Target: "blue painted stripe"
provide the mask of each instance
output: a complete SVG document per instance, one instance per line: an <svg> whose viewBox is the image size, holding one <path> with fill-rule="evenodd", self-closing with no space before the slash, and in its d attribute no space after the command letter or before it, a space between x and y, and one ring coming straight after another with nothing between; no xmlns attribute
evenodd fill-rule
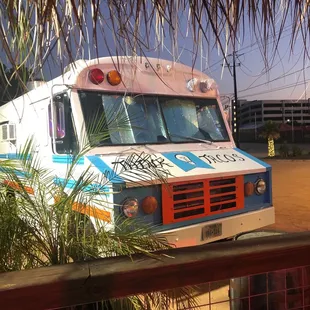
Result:
<svg viewBox="0 0 310 310"><path fill-rule="evenodd" d="M125 183L123 179L112 169L98 156L87 156L87 158L91 163L94 166L102 173L103 173L106 178L112 183L117 183L117 184L121 183Z"/></svg>
<svg viewBox="0 0 310 310"><path fill-rule="evenodd" d="M267 189L268 187L269 196L269 200L271 204L272 205L273 205L273 201L272 190L273 190L272 183L272 177L271 168L267 171L268 179L268 185Z"/></svg>
<svg viewBox="0 0 310 310"><path fill-rule="evenodd" d="M73 162L74 158L74 156L70 155L52 155L52 161L56 163L60 163L69 164ZM23 157L23 155L22 154L14 153L2 153L4 154L0 154L0 159L19 159ZM84 164L84 157L80 157L77 161L77 164L82 165L80 164ZM30 155L28 155L28 160L30 157Z"/></svg>
<svg viewBox="0 0 310 310"><path fill-rule="evenodd" d="M99 184L90 184L83 188L83 191L88 192L97 192L99 191L104 192L108 194L109 192L109 188L110 187ZM66 185L65 188L67 188L71 189L75 187L77 183L76 181L70 179L68 180L61 178L56 177L54 180L54 182L55 184L63 186Z"/></svg>
<svg viewBox="0 0 310 310"><path fill-rule="evenodd" d="M18 177L27 177L27 173L19 170L14 169L7 167L0 167L0 172L7 174L13 174L13 173ZM28 176L29 178L29 175Z"/></svg>
<svg viewBox="0 0 310 310"><path fill-rule="evenodd" d="M208 164L192 153L190 152L165 152L161 154L166 157L169 160L175 165L181 169L186 172L193 170L191 169L200 168L213 169L215 168Z"/></svg>
<svg viewBox="0 0 310 310"><path fill-rule="evenodd" d="M5 154L0 154L0 159L20 159L24 157L22 154L16 153L3 153ZM27 157L29 160L30 156L30 155L28 155Z"/></svg>
<svg viewBox="0 0 310 310"><path fill-rule="evenodd" d="M52 160L54 163L67 164L72 164L75 159L74 156L68 155L54 155L52 156ZM77 165L83 165L84 163L84 157L80 157L76 162Z"/></svg>
<svg viewBox="0 0 310 310"><path fill-rule="evenodd" d="M77 183L73 180L68 180L61 178L56 177L54 180L54 182L55 184L63 186L66 185L65 188L70 188L70 189L74 188L74 187L76 184Z"/></svg>
<svg viewBox="0 0 310 310"><path fill-rule="evenodd" d="M234 150L235 150L246 157L247 157L252 160L266 168L269 169L271 168L271 166L265 162L245 152L244 151L237 148L234 148Z"/></svg>

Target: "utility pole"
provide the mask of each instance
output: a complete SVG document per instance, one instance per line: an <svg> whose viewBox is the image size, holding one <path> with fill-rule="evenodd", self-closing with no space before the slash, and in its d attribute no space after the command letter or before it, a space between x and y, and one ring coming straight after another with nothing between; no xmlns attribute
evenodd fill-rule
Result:
<svg viewBox="0 0 310 310"><path fill-rule="evenodd" d="M294 115L293 106L292 104L291 110L292 124L291 122L292 136L292 143L294 143Z"/></svg>
<svg viewBox="0 0 310 310"><path fill-rule="evenodd" d="M233 134L236 145L239 149L240 145L240 136L239 132L240 118L240 107L238 101L237 90L236 71L236 59L235 61L236 56L236 52L234 50L233 55L233 70L234 90L234 95L233 114L234 114L233 121L235 125L234 127L233 125L234 130Z"/></svg>
<svg viewBox="0 0 310 310"><path fill-rule="evenodd" d="M255 113L255 121L254 119L255 126L254 124L255 128L255 142L257 139L257 124L256 111Z"/></svg>
<svg viewBox="0 0 310 310"><path fill-rule="evenodd" d="M232 117L231 121L233 137L236 145L239 149L240 145L240 134L239 130L240 122L240 106L238 102L237 87L236 70L236 66L240 66L240 62L236 64L236 57L238 58L237 52L235 51L230 56L234 57L233 58L233 63L232 68L233 66L233 72L231 72L230 67L231 67L229 63L227 63L227 66L230 72L233 77L234 87L234 100L232 100L231 108L232 110Z"/></svg>

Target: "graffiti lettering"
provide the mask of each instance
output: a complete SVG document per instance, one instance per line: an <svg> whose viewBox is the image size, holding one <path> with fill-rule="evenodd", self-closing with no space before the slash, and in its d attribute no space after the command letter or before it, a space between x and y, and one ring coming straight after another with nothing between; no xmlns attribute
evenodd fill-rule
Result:
<svg viewBox="0 0 310 310"><path fill-rule="evenodd" d="M240 161L245 161L245 158L235 153L233 153L232 156L236 158Z"/></svg>
<svg viewBox="0 0 310 310"><path fill-rule="evenodd" d="M221 154L211 155L205 154L198 157L205 159L209 164L226 163L242 161L245 161L245 158L235 153L231 153L233 154Z"/></svg>
<svg viewBox="0 0 310 310"><path fill-rule="evenodd" d="M162 157L158 157L153 154L148 154L142 153L138 154L134 153L126 157L122 157L116 158L114 162L112 162L114 171L123 178L127 180L144 179L142 180L151 179L162 179L167 178L172 175L169 168L173 166Z"/></svg>
<svg viewBox="0 0 310 310"><path fill-rule="evenodd" d="M153 157L153 158L149 155L145 156L145 157L138 155L134 156L130 156L130 161L129 158L123 158L125 159L120 158L116 159L117 160L111 163L114 165L119 165L125 170L135 170L152 169L152 168L156 169L168 167L174 167L168 163L163 159L165 158L157 158Z"/></svg>

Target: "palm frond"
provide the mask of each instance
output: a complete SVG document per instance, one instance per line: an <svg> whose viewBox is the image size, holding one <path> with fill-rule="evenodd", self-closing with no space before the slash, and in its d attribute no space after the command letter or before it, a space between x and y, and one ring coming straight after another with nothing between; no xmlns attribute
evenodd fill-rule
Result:
<svg viewBox="0 0 310 310"><path fill-rule="evenodd" d="M14 159L1 162L0 179L5 180L11 180L17 186L13 189L8 185L0 195L0 272L33 268L58 264L65 264L74 261L79 261L119 255L126 255L130 257L135 253L143 254L156 259L161 259L161 255L154 255L153 251L171 248L165 237L155 234L157 228L144 223L140 220L130 219L115 219L114 228L109 225L104 225L97 219L90 221L90 217L73 209L73 204L93 204L106 207L106 201L97 197L100 190L85 190L99 180L88 168L76 179L69 192L65 190L69 180L74 177L75 167L69 167L65 178L57 182L49 170L41 167L41 163L35 152L35 142L31 137ZM182 288L176 296L166 292L158 292L99 303L93 306L100 307L108 303L111 309L149 309L150 304L153 308L158 306L166 308L176 302L181 295L194 305L194 298L187 288ZM138 166L134 175L139 176ZM5 194L12 191L12 197ZM31 185L34 191L28 191ZM101 181L106 182L106 177ZM144 159L144 155L138 159ZM73 160L71 166L75 165Z"/></svg>
<svg viewBox="0 0 310 310"><path fill-rule="evenodd" d="M99 48L98 41L105 45L108 53L118 55L145 55L148 51L159 50L170 39L172 60L177 60L180 53L178 47L178 38L187 37L187 32L191 32L193 40L193 51L192 60L193 66L197 59L199 46L204 46L203 40L207 42L210 48L217 47L225 59L227 55L227 47L235 51L239 45L250 34L253 40L264 43L271 42L271 44L264 44L261 51L268 66L268 61L272 62L273 57L278 51L279 41L289 28L291 51L300 42L303 46L303 52L304 58L309 58L309 11L310 4L308 0L294 1L286 0L282 1L266 0L259 1L239 0L228 1L224 0L195 0L191 1L181 0L176 2L139 0L125 0L96 2L67 0L60 2L53 0L36 1L9 0L1 2L0 44L6 55L8 61L16 71L22 64L31 67L32 75L40 73L44 65L50 61L61 62L62 67L78 58L87 58L93 55L99 55ZM187 16L187 27L181 26L185 16ZM111 44L111 34L115 42Z"/></svg>
<svg viewBox="0 0 310 310"><path fill-rule="evenodd" d="M268 121L264 124L263 129L260 134L261 137L265 139L272 138L272 139L276 139L280 138L280 132L279 128L277 124L270 120L271 121Z"/></svg>

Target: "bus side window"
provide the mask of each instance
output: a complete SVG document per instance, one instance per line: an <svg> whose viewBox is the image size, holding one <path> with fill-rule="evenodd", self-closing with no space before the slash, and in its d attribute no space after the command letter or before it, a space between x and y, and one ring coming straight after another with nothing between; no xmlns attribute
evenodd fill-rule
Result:
<svg viewBox="0 0 310 310"><path fill-rule="evenodd" d="M49 131L50 138L54 137L53 136L53 130L54 128L55 146L54 153L63 154L71 154L77 152L77 142L75 134L71 109L70 101L67 93L62 94L58 94L53 97L53 105L49 104L48 109ZM53 114L52 111L52 106L53 108Z"/></svg>
<svg viewBox="0 0 310 310"><path fill-rule="evenodd" d="M49 132L51 138L52 136L53 124L54 122L54 135L56 139L60 139L64 138L66 133L65 130L65 110L63 102L54 102L53 107L53 114L54 120L53 122L51 109L51 105L50 103L48 107L49 119Z"/></svg>

